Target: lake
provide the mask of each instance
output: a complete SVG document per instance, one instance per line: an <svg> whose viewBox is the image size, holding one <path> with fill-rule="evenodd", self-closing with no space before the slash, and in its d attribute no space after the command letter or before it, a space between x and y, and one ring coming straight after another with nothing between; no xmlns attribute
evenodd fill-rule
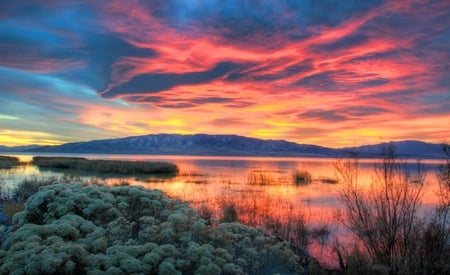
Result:
<svg viewBox="0 0 450 275"><path fill-rule="evenodd" d="M125 184L140 185L150 189L161 189L169 196L189 202L193 208L203 211L208 210L213 217L220 218L224 206L234 204L238 213L238 219L246 224L270 228L271 232L280 233L289 225L294 229L299 226L294 221L304 221L309 229L316 232L308 241L308 252L323 265L336 268L337 262L331 246L336 239L345 244L351 241L350 234L340 222L338 214L342 207L338 199L342 184L338 182L335 167L336 159L328 158L290 158L268 157L229 157L187 156L108 155L42 154L48 156L52 155L63 156L79 156L91 159L106 159L156 161L166 161L176 164L180 171L176 177L167 178L143 176L123 177L109 176L105 178L90 174L79 175L85 180L98 181L111 185ZM62 176L66 173L40 169L30 164L18 168L1 171L0 183L3 187L3 195L13 191L18 182L26 178L44 178ZM440 160L421 160L426 170L426 183L422 210L429 209L435 205L436 199L437 182L434 173ZM375 164L381 161L377 159L360 159L360 183L366 186L375 176L373 170ZM311 175L311 182L297 184L294 179L294 175L297 171ZM417 161L409 160L404 163L406 169L413 171ZM34 155L12 154L29 163ZM293 241L297 240L295 234L302 233L291 229L287 235Z"/></svg>

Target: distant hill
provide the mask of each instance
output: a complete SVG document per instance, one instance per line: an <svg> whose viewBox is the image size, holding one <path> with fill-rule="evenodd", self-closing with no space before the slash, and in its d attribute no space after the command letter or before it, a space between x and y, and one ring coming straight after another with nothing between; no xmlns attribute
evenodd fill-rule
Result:
<svg viewBox="0 0 450 275"><path fill-rule="evenodd" d="M9 152L63 153L98 154L149 154L172 155L209 155L232 156L298 156L321 157L332 157L345 156L352 151L358 152L361 157L379 157L382 144L336 149L313 145L295 143L282 140L266 140L233 135L214 135L200 134L190 135L168 134L154 134L150 135L121 138L69 143L56 146L42 146L0 147L0 151ZM419 158L435 158L444 157L441 144L433 144L417 141L401 141L393 143L398 157Z"/></svg>
<svg viewBox="0 0 450 275"><path fill-rule="evenodd" d="M1 146L0 144L0 152L23 152L28 150L32 150L42 147L37 145L17 146L11 147L5 146Z"/></svg>
<svg viewBox="0 0 450 275"><path fill-rule="evenodd" d="M282 140L265 140L234 135L211 135L201 134L189 135L167 134L157 134L105 140L98 140L83 142L69 143L57 146L44 146L39 148L35 148L26 151L35 152L62 153L99 153L122 154L158 154L181 155L225 155L248 156L295 156L299 155L308 156L326 156L332 154L334 150L329 148L319 146L298 144Z"/></svg>
<svg viewBox="0 0 450 275"><path fill-rule="evenodd" d="M440 158L444 157L443 148L442 144L435 144L427 143L419 141L411 140L403 141L393 142L396 154L399 156L407 158L414 158L418 157L427 158ZM361 155L367 157L376 157L380 155L380 148L381 148L389 143L381 143L381 144L356 147L351 149L355 150Z"/></svg>

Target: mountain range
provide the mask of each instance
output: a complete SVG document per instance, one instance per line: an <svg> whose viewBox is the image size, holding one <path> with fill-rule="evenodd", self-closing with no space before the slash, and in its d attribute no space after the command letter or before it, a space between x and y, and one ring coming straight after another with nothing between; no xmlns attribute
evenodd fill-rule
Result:
<svg viewBox="0 0 450 275"><path fill-rule="evenodd" d="M109 154L148 154L171 155L208 155L231 156L291 156L314 157L333 157L346 156L350 152L357 152L362 157L379 157L382 147L385 143L355 147L340 148L338 149L306 144L300 144L283 140L266 140L234 135L216 135L198 134L190 135L168 134L150 134L152 135L136 136L113 139L95 140L83 142L76 142L53 146L42 146L34 145L14 147L0 146L0 151L7 152L50 153ZM442 144L435 144L409 140L405 141L393 142L396 153L399 157L414 158L440 158L444 157Z"/></svg>

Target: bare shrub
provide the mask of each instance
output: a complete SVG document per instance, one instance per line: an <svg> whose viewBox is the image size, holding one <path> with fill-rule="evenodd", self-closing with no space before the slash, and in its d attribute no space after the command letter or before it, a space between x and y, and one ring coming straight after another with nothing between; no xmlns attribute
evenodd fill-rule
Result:
<svg viewBox="0 0 450 275"><path fill-rule="evenodd" d="M437 205L422 233L421 231L420 255L417 260L427 270L432 274L450 274L450 264L448 260L450 256L450 149L449 145L444 144L443 149L447 157L444 164L440 165L437 172L437 177L439 188L437 194L439 200Z"/></svg>
<svg viewBox="0 0 450 275"><path fill-rule="evenodd" d="M312 228L308 230L309 235L311 238L320 240L323 242L325 242L327 240L331 233L330 229L327 224L322 224L322 225L315 227Z"/></svg>
<svg viewBox="0 0 450 275"><path fill-rule="evenodd" d="M199 216L204 219L207 220L211 219L213 215L213 213L212 209L207 206L206 204L202 204L199 209L198 212Z"/></svg>
<svg viewBox="0 0 450 275"><path fill-rule="evenodd" d="M238 221L238 216L236 208L234 204L227 204L223 206L222 211L222 216L220 220L222 222L234 222Z"/></svg>
<svg viewBox="0 0 450 275"><path fill-rule="evenodd" d="M424 177L423 171L419 169L413 183L411 174L402 168L402 162L396 157L393 145L391 144L382 148L382 154L383 158L380 164L375 167L375 178L366 190L360 186L358 180L359 167L357 158L347 161L338 161L335 166L343 186L340 196L341 203L345 206L343 224L351 230L362 244L362 248L371 260L372 264L384 266L393 274L397 274L401 270L408 270L411 260L417 250L417 239L423 227L423 222L417 214L423 192ZM351 264L350 258L347 258L347 265Z"/></svg>

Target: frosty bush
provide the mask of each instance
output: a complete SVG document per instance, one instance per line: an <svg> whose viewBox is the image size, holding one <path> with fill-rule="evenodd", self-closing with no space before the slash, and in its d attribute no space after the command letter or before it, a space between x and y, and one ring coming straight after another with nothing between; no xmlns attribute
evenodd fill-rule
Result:
<svg viewBox="0 0 450 275"><path fill-rule="evenodd" d="M31 273L64 274L104 273L111 274L262 274L270 273L302 274L308 261L307 257L296 255L287 243L279 241L276 237L264 234L262 230L245 226L239 223L218 223L204 220L184 202L167 198L161 191L144 189L140 187L123 186L111 187L80 184L56 184L42 188L26 202L24 211L15 215L13 220L14 226L0 250L0 274L18 274Z"/></svg>

